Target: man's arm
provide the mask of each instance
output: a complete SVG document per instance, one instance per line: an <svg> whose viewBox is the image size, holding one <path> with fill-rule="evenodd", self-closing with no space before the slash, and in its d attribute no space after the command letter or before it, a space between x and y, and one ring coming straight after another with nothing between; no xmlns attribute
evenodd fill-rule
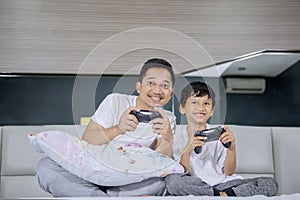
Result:
<svg viewBox="0 0 300 200"><path fill-rule="evenodd" d="M172 141L168 141L166 140L162 137L161 137L157 139L156 148L155 150L160 153L168 156L171 157L173 156L173 143Z"/></svg>
<svg viewBox="0 0 300 200"><path fill-rule="evenodd" d="M156 110L161 114L162 118L157 118L153 120L150 122L152 125L153 131L162 136L157 139L156 146L155 150L158 152L168 156L171 157L173 156L173 141L174 137L170 122L168 117L163 110L159 109Z"/></svg>
<svg viewBox="0 0 300 200"><path fill-rule="evenodd" d="M98 145L106 144L110 141L117 136L122 134L126 132L127 131L133 131L137 128L138 122L135 116L134 116L128 113L132 110L139 110L135 107L130 107L126 110L125 110L120 119L118 124L110 127L109 128L105 128L99 124L91 120L90 121L86 129L83 134L82 139L86 141L91 144Z"/></svg>
<svg viewBox="0 0 300 200"><path fill-rule="evenodd" d="M117 136L121 134L122 134L122 130L116 125L106 129L102 126L95 122L91 120L90 119L89 125L88 123L87 127L84 132L82 138L84 140L91 144L98 145L106 144L107 143Z"/></svg>

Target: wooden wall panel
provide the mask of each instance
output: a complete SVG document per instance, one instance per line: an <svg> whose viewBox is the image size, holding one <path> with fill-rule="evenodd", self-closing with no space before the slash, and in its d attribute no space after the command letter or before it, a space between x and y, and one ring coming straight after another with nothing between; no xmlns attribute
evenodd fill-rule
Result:
<svg viewBox="0 0 300 200"><path fill-rule="evenodd" d="M125 73L136 74L140 65L149 57L163 57L167 59L175 66L177 73L206 66L210 64L234 58L241 55L264 49L300 49L300 1L296 0L239 1L227 0L166 0L162 1L132 0L127 1L87 0L0 0L0 73L44 73L121 74ZM94 51L95 54L83 63L85 59L94 48L102 43L100 50ZM187 39L189 36L189 41L194 40L201 46L190 44ZM142 27L156 27L148 32ZM161 29L170 30L169 34ZM137 27L139 31L134 32ZM104 43L114 39L112 42ZM157 49L161 45L162 49ZM121 38L117 37L124 34Z"/></svg>

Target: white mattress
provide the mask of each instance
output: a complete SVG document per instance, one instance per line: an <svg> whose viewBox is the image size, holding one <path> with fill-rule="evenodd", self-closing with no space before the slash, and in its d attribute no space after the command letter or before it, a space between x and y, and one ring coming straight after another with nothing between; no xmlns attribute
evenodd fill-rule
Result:
<svg viewBox="0 0 300 200"><path fill-rule="evenodd" d="M147 197L75 197L55 198L36 198L37 199L53 199L57 200L62 199L66 200L70 199L79 200L130 200L209 200L214 199L218 200L220 199L224 200L224 197L220 197L202 196L168 196L162 197L151 196ZM228 199L247 200L275 200L300 200L300 193L294 193L296 194L283 195L271 197L267 197L260 195L248 197L236 197L230 198ZM34 199L34 198L30 198L30 199Z"/></svg>

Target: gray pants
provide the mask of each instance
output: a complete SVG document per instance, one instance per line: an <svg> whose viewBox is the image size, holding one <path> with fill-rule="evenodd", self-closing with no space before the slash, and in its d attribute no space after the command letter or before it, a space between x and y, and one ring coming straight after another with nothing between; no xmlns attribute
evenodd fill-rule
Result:
<svg viewBox="0 0 300 200"><path fill-rule="evenodd" d="M262 177L250 179L238 179L230 181L213 186L210 185L203 181L199 178L192 176L188 174L169 174L165 179L167 191L171 196L183 196L187 195L204 196L214 196L214 193L219 192L217 191L228 192L232 189L236 196L248 196L259 195L272 196L277 195L278 189L278 183L273 178L269 177Z"/></svg>
<svg viewBox="0 0 300 200"><path fill-rule="evenodd" d="M96 185L85 180L69 172L48 157L44 157L46 158L41 159L37 166L36 172L36 176L39 184L42 189L47 192L57 197L89 197L96 196L100 197L105 196L141 196L145 195L154 196L160 196L164 194L165 190L165 183L162 177L156 177L150 178L140 182L116 187L107 187Z"/></svg>

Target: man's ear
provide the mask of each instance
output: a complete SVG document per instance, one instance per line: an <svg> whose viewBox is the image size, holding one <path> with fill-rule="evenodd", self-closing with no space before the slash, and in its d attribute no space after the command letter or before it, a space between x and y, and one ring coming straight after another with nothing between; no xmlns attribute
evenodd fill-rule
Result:
<svg viewBox="0 0 300 200"><path fill-rule="evenodd" d="M183 116L185 114L185 110L180 103L179 107L179 111Z"/></svg>
<svg viewBox="0 0 300 200"><path fill-rule="evenodd" d="M174 88L172 88L171 91L171 95L170 95L171 97L174 93Z"/></svg>
<svg viewBox="0 0 300 200"><path fill-rule="evenodd" d="M140 93L141 87L141 82L137 81L136 84L136 89L137 93L141 94Z"/></svg>

